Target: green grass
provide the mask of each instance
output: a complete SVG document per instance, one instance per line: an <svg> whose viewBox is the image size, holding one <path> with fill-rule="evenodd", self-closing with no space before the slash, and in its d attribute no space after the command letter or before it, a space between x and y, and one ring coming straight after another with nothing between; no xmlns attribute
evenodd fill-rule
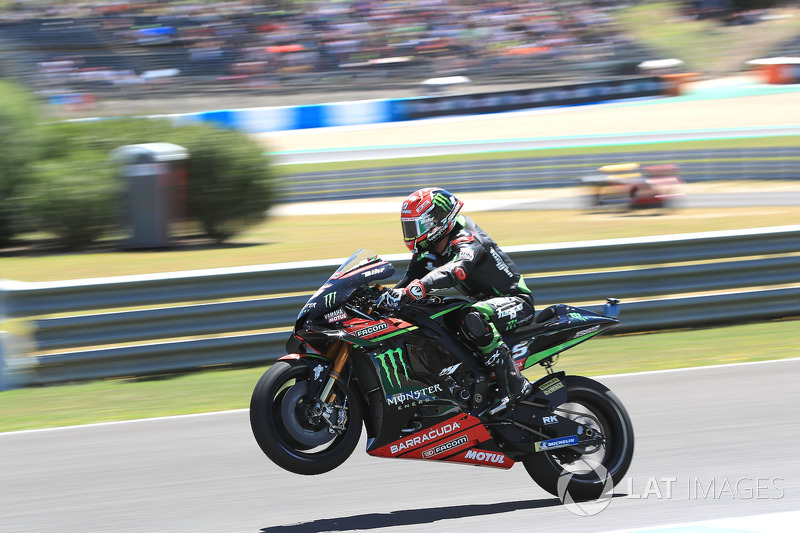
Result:
<svg viewBox="0 0 800 533"><path fill-rule="evenodd" d="M397 213L364 215L290 216L272 218L236 237L227 245L186 245L163 251L122 251L106 250L54 255L33 253L0 255L3 278L21 281L48 281L263 264L315 259L345 258L358 248L370 249L382 255L407 252L401 237ZM718 209L681 209L670 211L639 211L627 213L590 213L579 211L525 211L469 212L469 195L465 195L466 203L465 211L502 246L563 242L785 225L797 220L800 209L791 206L770 208L750 207Z"/></svg>
<svg viewBox="0 0 800 533"><path fill-rule="evenodd" d="M212 371L146 380L115 380L14 390L0 393L0 432L132 419L246 408L253 388L266 367ZM562 354L556 368L573 374L597 375L787 358L800 356L800 320L746 324L739 326L638 335L625 335L598 338ZM525 372L533 380L541 374L539 366Z"/></svg>
<svg viewBox="0 0 800 533"><path fill-rule="evenodd" d="M793 147L800 146L800 137L794 135L753 137L743 130L742 137L717 139L621 143L615 144L603 144L603 139L599 137L597 146L588 146L516 150L430 156L376 160L361 160L305 164L284 165L277 167L284 179L291 179L298 174L313 172L328 172L352 170L375 169L385 167L411 165L430 165L444 163L456 163L490 161L505 161L511 159L520 159L619 154L628 158L640 152L672 152L685 150L708 151L731 149L748 149L778 147ZM700 132L698 136L713 135ZM680 164L681 160L675 159L673 163ZM645 101L640 105L646 105L651 102ZM380 175L386 177L385 169ZM568 144L568 138L563 143Z"/></svg>

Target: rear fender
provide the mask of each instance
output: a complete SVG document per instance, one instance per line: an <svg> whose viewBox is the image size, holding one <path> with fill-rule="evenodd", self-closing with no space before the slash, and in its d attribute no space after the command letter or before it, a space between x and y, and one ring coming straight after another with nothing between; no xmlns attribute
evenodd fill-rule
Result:
<svg viewBox="0 0 800 533"><path fill-rule="evenodd" d="M566 416L553 412L556 408L566 403L568 398L565 372L559 372L544 376L533 384L533 392L514 407L514 419L520 422L536 435L536 441L532 442L525 438L524 444L517 441L515 447L517 451L525 453L532 453L581 444L587 444L594 441L594 437L585 434L581 425L576 421Z"/></svg>
<svg viewBox="0 0 800 533"><path fill-rule="evenodd" d="M546 407L551 410L555 406L560 405L567 402L567 395L565 383L565 372L561 371L550 374L544 376L532 384L533 392L526 400Z"/></svg>

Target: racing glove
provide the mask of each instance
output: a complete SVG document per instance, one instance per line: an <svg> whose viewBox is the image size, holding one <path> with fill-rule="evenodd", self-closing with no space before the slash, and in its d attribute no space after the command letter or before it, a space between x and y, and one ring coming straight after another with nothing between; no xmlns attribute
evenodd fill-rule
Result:
<svg viewBox="0 0 800 533"><path fill-rule="evenodd" d="M377 302L378 307L380 307L392 310L397 310L403 304L412 301L416 301L425 297L426 293L425 288L419 280L415 280L406 287L390 289L380 296Z"/></svg>

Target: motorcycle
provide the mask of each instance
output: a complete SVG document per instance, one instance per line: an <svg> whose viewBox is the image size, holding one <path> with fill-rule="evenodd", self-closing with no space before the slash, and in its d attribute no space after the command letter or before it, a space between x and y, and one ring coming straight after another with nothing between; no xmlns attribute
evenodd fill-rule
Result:
<svg viewBox="0 0 800 533"><path fill-rule="evenodd" d="M534 322L502 333L520 372L538 363L546 374L532 383L532 390L499 417L489 418L486 412L496 393L496 378L459 337L459 311L471 302L463 297L434 296L388 311L377 304L386 289L376 282L394 275L394 266L368 251L361 249L343 263L301 309L286 347L288 352L263 374L253 391L250 407L251 428L261 449L277 465L293 473L308 475L325 473L341 465L353 453L365 426L369 456L441 461L507 469L521 461L531 478L550 494L584 500L599 498L623 478L632 460L634 441L632 424L624 406L608 388L593 379L553 371L558 354L618 324L619 301L609 298L602 314L561 303L539 311Z"/></svg>

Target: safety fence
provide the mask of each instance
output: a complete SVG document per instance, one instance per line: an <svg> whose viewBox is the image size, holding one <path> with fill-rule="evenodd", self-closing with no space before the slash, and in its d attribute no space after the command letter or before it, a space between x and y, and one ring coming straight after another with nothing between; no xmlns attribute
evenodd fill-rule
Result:
<svg viewBox="0 0 800 533"><path fill-rule="evenodd" d="M586 179L598 176L600 166L632 161L648 165L676 165L679 177L689 183L743 180L800 180L800 146L790 146L788 139L785 146L718 148L701 147L677 150L671 143L665 143L659 148L628 145L629 150L602 154L578 153L567 155L549 156L534 152L529 155L479 159L465 158L461 161L396 161L392 164L363 168L293 172L282 181L278 194L282 202L317 201L404 196L411 190L427 186L432 182L455 193L585 185Z"/></svg>
<svg viewBox="0 0 800 533"><path fill-rule="evenodd" d="M211 366L269 363L282 354L297 312L308 298L340 264L334 260L57 282L1 282L4 317L29 322L33 346L23 353L6 354L5 373L6 388L56 382L185 371ZM800 225L745 230L513 247L505 248L523 272L536 297L537 309L559 301L599 310L605 297L622 298L620 332L651 330L800 315ZM407 265L408 255L384 257L395 265L399 277Z"/></svg>
<svg viewBox="0 0 800 533"><path fill-rule="evenodd" d="M274 107L256 107L170 115L165 116L177 123L208 122L227 128L253 133L338 126L348 126L403 121L442 116L483 114L535 108L586 104L625 99L663 95L668 89L669 83L658 76L636 76L626 78L594 82L576 83L526 89L467 94L436 95L407 98L381 99L339 102L309 105Z"/></svg>

